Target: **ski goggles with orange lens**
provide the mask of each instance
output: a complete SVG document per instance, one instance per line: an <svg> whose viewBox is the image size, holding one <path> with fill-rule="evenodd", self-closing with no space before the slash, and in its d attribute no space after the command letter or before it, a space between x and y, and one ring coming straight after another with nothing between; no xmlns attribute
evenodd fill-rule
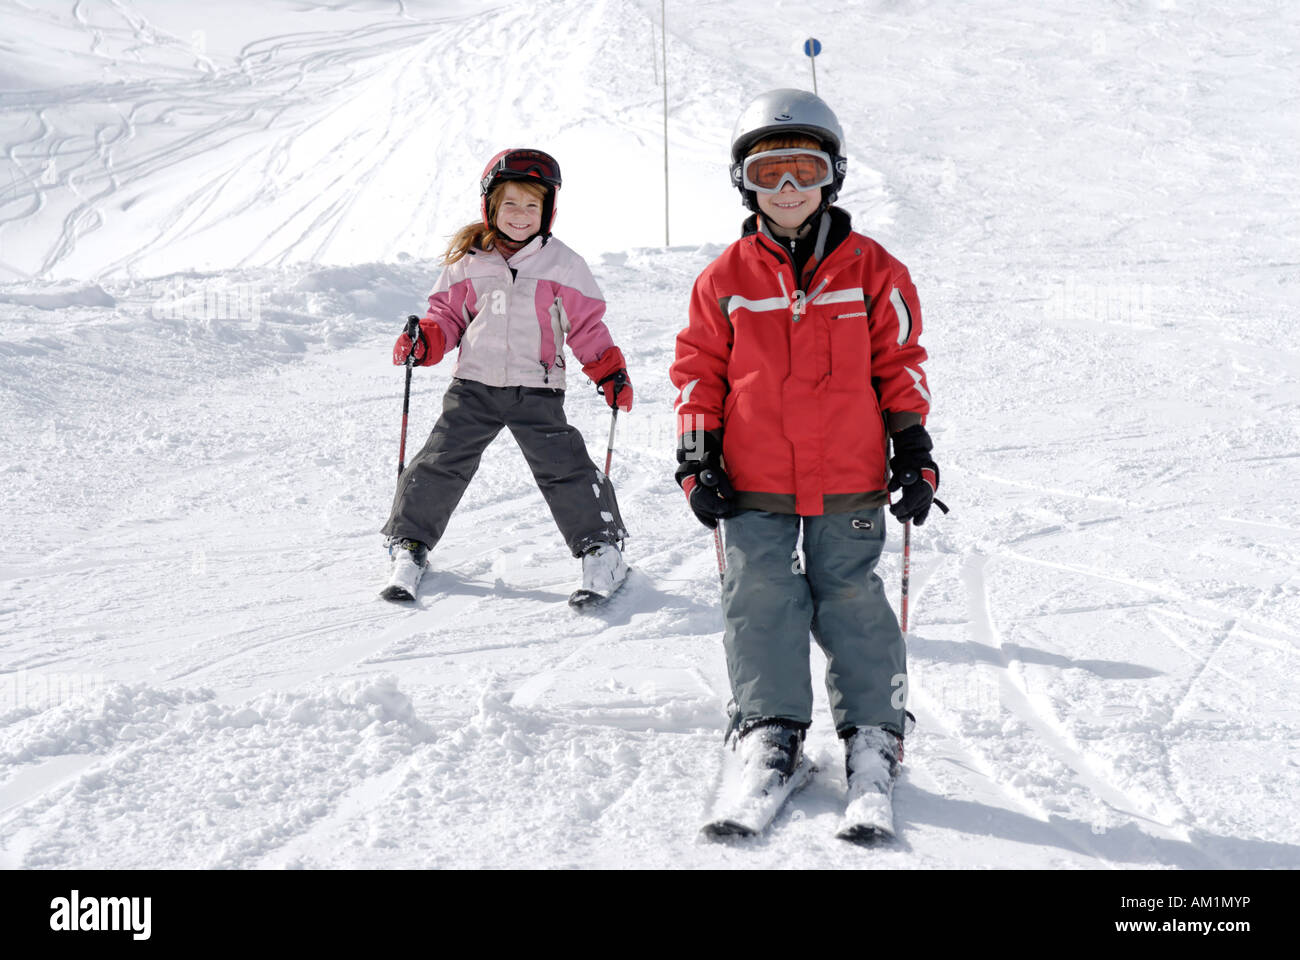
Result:
<svg viewBox="0 0 1300 960"><path fill-rule="evenodd" d="M835 175L831 157L826 152L801 148L791 148L759 152L744 159L741 171L741 180L745 189L766 193L778 193L788 180L797 190L808 190L832 184Z"/></svg>

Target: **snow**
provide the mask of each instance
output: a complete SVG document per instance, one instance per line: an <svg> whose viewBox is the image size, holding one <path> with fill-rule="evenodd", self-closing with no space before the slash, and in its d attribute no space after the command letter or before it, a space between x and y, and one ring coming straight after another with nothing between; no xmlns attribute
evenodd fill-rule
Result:
<svg viewBox="0 0 1300 960"><path fill-rule="evenodd" d="M0 706L0 867L1300 867L1300 711L1295 704L1300 628L1300 344L1294 335L1300 231L1297 15L1292 5L1165 1L1086 5L929 2L668 5L672 245L664 248L657 2L225 2L221 12L156 0L0 5L0 145ZM924 311L942 496L954 511L913 531L909 706L918 718L894 798L897 841L865 851L835 839L846 787L822 689L806 748L820 771L761 839L717 846L695 835L719 796L726 687L714 546L673 485L671 356L694 276L736 235L742 211L725 173L726 144L738 108L764 88L810 83L801 42L821 38L818 86L845 122L850 165L842 206L912 270ZM495 149L525 142L553 150L566 171L556 232L590 260L636 389L635 410L619 417L612 474L629 532L630 580L602 614L574 614L564 602L580 578L515 445L501 438L487 451L410 608L377 600L388 562L379 533L393 490L403 377L387 359L403 316L421 309L447 235L477 215L476 176ZM584 380L570 389L566 408L603 464L610 412ZM409 441L418 446L438 415L448 364L415 374ZM901 537L893 525L880 572L896 597Z"/></svg>

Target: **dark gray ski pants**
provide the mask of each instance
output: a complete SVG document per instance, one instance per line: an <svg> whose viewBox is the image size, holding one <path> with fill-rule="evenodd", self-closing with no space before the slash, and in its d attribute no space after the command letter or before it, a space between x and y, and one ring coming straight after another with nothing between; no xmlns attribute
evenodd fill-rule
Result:
<svg viewBox="0 0 1300 960"><path fill-rule="evenodd" d="M454 378L444 397L443 411L423 449L409 462L399 479L390 517L382 532L392 537L419 540L431 548L441 539L451 515L479 465L482 453L504 426L510 428L566 542L575 558L594 542L620 543L626 536L612 485L591 460L580 432L568 424L563 411L564 391L550 388L488 386L474 381Z"/></svg>
<svg viewBox="0 0 1300 960"><path fill-rule="evenodd" d="M809 631L827 657L826 685L836 731L852 727L881 726L903 735L906 659L900 628L875 569L884 545L884 509L879 509L803 517L747 509L724 521L726 568L722 596L725 623L724 646L738 724L762 718L783 718L806 724L812 721L813 698L809 654ZM795 548L802 521L806 571L800 571Z"/></svg>

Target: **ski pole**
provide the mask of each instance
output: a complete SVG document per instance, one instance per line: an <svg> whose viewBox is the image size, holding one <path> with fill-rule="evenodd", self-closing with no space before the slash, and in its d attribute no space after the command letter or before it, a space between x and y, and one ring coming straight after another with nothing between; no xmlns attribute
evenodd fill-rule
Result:
<svg viewBox="0 0 1300 960"><path fill-rule="evenodd" d="M905 634L908 630L909 600L910 558L911 520L905 523L904 530L901 595L901 632Z"/></svg>
<svg viewBox="0 0 1300 960"><path fill-rule="evenodd" d="M901 585L901 611L900 626L903 633L907 633L909 616L910 547L912 522L908 520L904 525L903 555ZM920 478L917 471L908 469L898 475L903 487L915 482ZM947 506L936 497L932 497L932 504L946 515L949 511Z"/></svg>
<svg viewBox="0 0 1300 960"><path fill-rule="evenodd" d="M908 628L909 610L910 552L911 529L912 525L910 520L904 523L903 554L901 584L900 624L901 632L905 634ZM915 470L907 470L900 474L899 479L904 486L917 481L918 476Z"/></svg>
<svg viewBox="0 0 1300 960"><path fill-rule="evenodd" d="M406 359L405 386L399 454L398 474L399 478L404 470L405 449L409 410L409 402L415 346L420 336L419 317L411 314L407 319L405 332L412 342L411 352Z"/></svg>
<svg viewBox="0 0 1300 960"><path fill-rule="evenodd" d="M720 582L724 582L725 576L725 554L721 531L721 521L719 520L713 531L716 557L718 565ZM716 487L718 480L712 470L705 469L698 475L698 482L709 487Z"/></svg>
<svg viewBox="0 0 1300 960"><path fill-rule="evenodd" d="M618 412L618 407L614 407L612 411L611 425L607 450L607 455L605 465L605 476L608 477L609 475L614 447L614 440L617 416Z"/></svg>

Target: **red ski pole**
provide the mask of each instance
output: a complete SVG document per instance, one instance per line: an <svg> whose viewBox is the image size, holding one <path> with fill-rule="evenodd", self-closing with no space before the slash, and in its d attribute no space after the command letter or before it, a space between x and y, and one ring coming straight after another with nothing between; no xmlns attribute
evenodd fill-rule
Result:
<svg viewBox="0 0 1300 960"><path fill-rule="evenodd" d="M912 524L910 520L905 522L904 527L903 553L901 583L900 626L901 632L905 634L908 630L909 610L910 554L910 537ZM918 476L914 470L908 470L900 474L899 478L904 486L917 481Z"/></svg>
<svg viewBox="0 0 1300 960"><path fill-rule="evenodd" d="M411 314L407 319L406 334L412 341L411 353L406 357L405 389L403 407L398 470L399 479L404 469L405 449L409 410L409 403L415 344L420 336L419 317Z"/></svg>
<svg viewBox="0 0 1300 960"><path fill-rule="evenodd" d="M713 534L720 581L723 582L725 578L725 555L721 532L721 520L714 529ZM712 470L705 469L698 475L698 482L708 487L715 487L718 481Z"/></svg>
<svg viewBox="0 0 1300 960"><path fill-rule="evenodd" d="M607 478L609 475L614 447L614 440L618 407L614 407L612 413L610 434L607 449L607 454L604 472Z"/></svg>

